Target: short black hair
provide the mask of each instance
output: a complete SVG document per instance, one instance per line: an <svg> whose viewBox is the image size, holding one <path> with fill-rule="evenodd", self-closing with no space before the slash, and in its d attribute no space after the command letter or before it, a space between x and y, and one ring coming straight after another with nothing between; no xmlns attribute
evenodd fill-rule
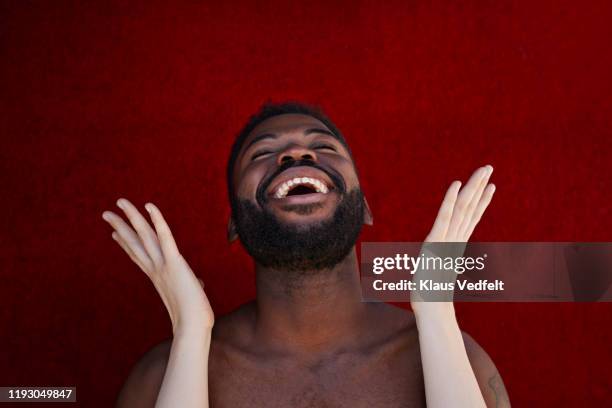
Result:
<svg viewBox="0 0 612 408"><path fill-rule="evenodd" d="M232 146L227 166L227 183L230 202L232 204L234 199L233 182L233 172L235 163L242 146L247 137L255 127L264 121L275 116L286 114L301 114L310 116L322 122L336 137L346 148L351 156L352 154L344 137L337 127L327 116L319 106L312 105L295 101L288 101L279 103L267 102L262 105L258 112L252 115L237 136Z"/></svg>

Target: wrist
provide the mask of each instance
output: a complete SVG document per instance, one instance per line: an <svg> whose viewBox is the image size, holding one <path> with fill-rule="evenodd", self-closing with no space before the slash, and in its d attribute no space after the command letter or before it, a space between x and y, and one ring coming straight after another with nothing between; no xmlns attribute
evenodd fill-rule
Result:
<svg viewBox="0 0 612 408"><path fill-rule="evenodd" d="M422 315L416 318L417 329L420 340L433 344L459 341L462 337L461 331L455 316L443 315Z"/></svg>
<svg viewBox="0 0 612 408"><path fill-rule="evenodd" d="M173 328L173 335L175 339L196 339L203 340L210 339L212 335L212 325L201 323L191 323L189 324L180 324Z"/></svg>
<svg viewBox="0 0 612 408"><path fill-rule="evenodd" d="M454 306L454 302L430 302L420 301L411 304L417 325L417 326L434 325L448 325L457 324Z"/></svg>

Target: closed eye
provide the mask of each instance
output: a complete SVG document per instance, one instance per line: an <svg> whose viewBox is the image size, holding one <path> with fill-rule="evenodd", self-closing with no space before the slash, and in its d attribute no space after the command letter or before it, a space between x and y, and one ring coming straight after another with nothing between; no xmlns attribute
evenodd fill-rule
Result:
<svg viewBox="0 0 612 408"><path fill-rule="evenodd" d="M261 150L263 151L258 151L253 154L251 158L251 162L252 161L258 158L272 153L271 151L265 150Z"/></svg>
<svg viewBox="0 0 612 408"><path fill-rule="evenodd" d="M336 149L333 146L326 144L319 144L312 146L312 149L319 150L327 150L334 151L335 153Z"/></svg>

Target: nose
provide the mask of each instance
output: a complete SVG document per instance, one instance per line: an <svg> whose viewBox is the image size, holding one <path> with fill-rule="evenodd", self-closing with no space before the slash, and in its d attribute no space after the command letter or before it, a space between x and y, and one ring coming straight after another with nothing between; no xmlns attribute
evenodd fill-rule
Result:
<svg viewBox="0 0 612 408"><path fill-rule="evenodd" d="M303 146L295 145L289 146L278 155L277 161L279 165L290 161L309 160L315 162L317 161L317 157L314 151Z"/></svg>

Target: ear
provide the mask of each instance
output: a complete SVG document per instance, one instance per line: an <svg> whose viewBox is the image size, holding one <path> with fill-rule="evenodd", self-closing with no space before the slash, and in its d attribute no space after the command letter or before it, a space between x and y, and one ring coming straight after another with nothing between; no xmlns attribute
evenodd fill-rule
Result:
<svg viewBox="0 0 612 408"><path fill-rule="evenodd" d="M238 238L238 234L236 228L235 223L232 216L231 215L228 221L227 232L227 239L230 243L234 241Z"/></svg>
<svg viewBox="0 0 612 408"><path fill-rule="evenodd" d="M366 198L364 197L364 202L365 206L364 211L364 224L369 225L373 225L373 216L370 208Z"/></svg>

